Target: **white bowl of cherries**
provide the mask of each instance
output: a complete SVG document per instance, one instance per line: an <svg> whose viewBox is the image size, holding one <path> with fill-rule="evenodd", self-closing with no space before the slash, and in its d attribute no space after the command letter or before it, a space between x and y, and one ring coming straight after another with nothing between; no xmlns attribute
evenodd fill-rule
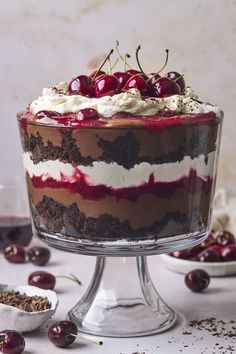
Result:
<svg viewBox="0 0 236 354"><path fill-rule="evenodd" d="M161 257L166 266L173 271L185 274L196 268L200 268L206 271L211 276L227 276L236 274L236 240L233 234L227 230L222 230L215 232L211 232L207 238L200 244L192 248L179 251L175 251L168 255L162 255Z"/></svg>

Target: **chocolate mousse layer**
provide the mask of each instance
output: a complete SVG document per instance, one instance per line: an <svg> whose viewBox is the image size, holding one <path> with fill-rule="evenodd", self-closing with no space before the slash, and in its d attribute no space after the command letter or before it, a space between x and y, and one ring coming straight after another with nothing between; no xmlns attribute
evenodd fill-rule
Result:
<svg viewBox="0 0 236 354"><path fill-rule="evenodd" d="M206 164L210 154L216 152L219 138L218 130L220 121L215 114L209 113L171 117L163 122L157 117L152 117L152 123L144 124L141 119L138 125L134 119L131 124L124 124L120 118L109 122L106 126L75 127L40 125L33 122L20 120L20 127L23 149L25 153L29 154L36 172L39 164L53 161L71 165L79 170L80 166L92 166L96 162L102 162L110 165L114 163L124 167L135 181L137 175L130 169L144 162L151 165L173 164L173 176L166 175L162 181L155 180L151 174L148 181L128 186L121 185L115 188L104 184L94 185L86 182L86 177L79 173L69 179L62 175L60 180L48 175L36 175L26 169L28 189L31 209L36 229L48 233L59 233L64 236L96 241L117 240L121 239L134 240L156 239L184 234L196 231L200 228L206 228L208 224L209 209L214 185L214 166L207 167L203 176L198 176L197 169L203 170L196 161L195 170L187 166L181 177L176 177L175 168L186 156L192 159L203 156ZM159 124L153 123L155 119Z"/></svg>

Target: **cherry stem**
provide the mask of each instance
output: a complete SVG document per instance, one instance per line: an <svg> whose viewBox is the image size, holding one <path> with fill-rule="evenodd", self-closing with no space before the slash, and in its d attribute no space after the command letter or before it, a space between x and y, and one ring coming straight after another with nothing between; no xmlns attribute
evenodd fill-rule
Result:
<svg viewBox="0 0 236 354"><path fill-rule="evenodd" d="M117 51L117 52L121 60L125 62L125 72L126 70L126 66L128 66L131 70L131 67L128 63L126 59L126 55L129 59L130 57L130 55L129 54L125 54L125 58L123 57L118 48L119 47L119 43L117 39L116 44L115 50Z"/></svg>
<svg viewBox="0 0 236 354"><path fill-rule="evenodd" d="M152 79L162 71L163 71L163 70L166 66L168 61L169 55L169 49L166 49L166 57L164 65L152 76L146 81L148 82L152 80Z"/></svg>
<svg viewBox="0 0 236 354"><path fill-rule="evenodd" d="M97 75L102 68L105 64L108 59L109 61L109 59L111 55L114 51L114 49L111 49L107 56L106 56L104 60L100 66L97 70L93 78L93 82L94 81Z"/></svg>
<svg viewBox="0 0 236 354"><path fill-rule="evenodd" d="M139 57L139 52L141 48L141 46L139 45L136 50L136 58L138 66L142 74L144 74L144 72L140 64Z"/></svg>
<svg viewBox="0 0 236 354"><path fill-rule="evenodd" d="M119 59L117 58L113 65L111 66L111 70L113 70L113 69L116 65Z"/></svg>
<svg viewBox="0 0 236 354"><path fill-rule="evenodd" d="M77 335L79 334L76 335L72 333L70 333L70 336L77 338L79 338L83 339L87 342L98 345L103 345L103 342L101 341L97 341L91 340L87 338L80 336Z"/></svg>
<svg viewBox="0 0 236 354"><path fill-rule="evenodd" d="M217 220L223 229L225 228L225 224L223 222L220 218L217 218Z"/></svg>
<svg viewBox="0 0 236 354"><path fill-rule="evenodd" d="M55 277L59 278L63 278L74 281L75 282L79 285L82 285L82 283L75 275L71 274L69 275L71 276L66 276L60 275Z"/></svg>
<svg viewBox="0 0 236 354"><path fill-rule="evenodd" d="M127 69L127 65L129 68L130 66L127 61L128 58L129 60L130 56L127 52L125 55L124 62L124 71L128 70Z"/></svg>
<svg viewBox="0 0 236 354"><path fill-rule="evenodd" d="M176 78L174 78L176 79L171 81L177 82L179 79L184 77L184 74L181 74L183 75L180 75Z"/></svg>

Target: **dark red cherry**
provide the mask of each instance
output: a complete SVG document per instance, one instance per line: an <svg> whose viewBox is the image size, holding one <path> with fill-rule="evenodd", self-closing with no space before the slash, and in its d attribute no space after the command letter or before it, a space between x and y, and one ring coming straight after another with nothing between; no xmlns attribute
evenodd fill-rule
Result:
<svg viewBox="0 0 236 354"><path fill-rule="evenodd" d="M148 76L148 79L150 79L150 83L153 85L156 80L161 77L159 74L154 73L150 73Z"/></svg>
<svg viewBox="0 0 236 354"><path fill-rule="evenodd" d="M212 233L209 233L209 234L205 240L201 242L200 246L203 248L208 248L210 246L215 244L215 239Z"/></svg>
<svg viewBox="0 0 236 354"><path fill-rule="evenodd" d="M80 75L72 80L69 84L68 87L68 93L71 95L80 95L88 97L95 97L95 91L93 81L89 76L84 75Z"/></svg>
<svg viewBox="0 0 236 354"><path fill-rule="evenodd" d="M236 259L236 246L235 244L231 244L226 246L221 250L221 256L224 262L225 261L235 261Z"/></svg>
<svg viewBox="0 0 236 354"><path fill-rule="evenodd" d="M55 276L47 272L41 271L36 271L32 273L31 273L28 278L28 284L34 286L47 290L53 290L54 287L56 282Z"/></svg>
<svg viewBox="0 0 236 354"><path fill-rule="evenodd" d="M86 108L85 109L81 109L81 110L77 112L76 116L77 120L94 120L99 119L99 114L97 110L96 109Z"/></svg>
<svg viewBox="0 0 236 354"><path fill-rule="evenodd" d="M73 322L69 321L59 321L50 326L48 330L48 337L51 342L58 347L60 347L64 348L70 345L75 341L77 334L77 328L75 324Z"/></svg>
<svg viewBox="0 0 236 354"><path fill-rule="evenodd" d="M217 245L212 245L210 246L206 249L211 250L215 252L221 257L221 252L223 248L223 246Z"/></svg>
<svg viewBox="0 0 236 354"><path fill-rule="evenodd" d="M52 118L61 116L61 114L55 111L52 111L42 110L38 112L35 115L36 118L39 119L48 118Z"/></svg>
<svg viewBox="0 0 236 354"><path fill-rule="evenodd" d="M49 261L51 254L50 250L48 249L49 248L36 246L31 248L27 251L27 256L29 261L38 266L44 266Z"/></svg>
<svg viewBox="0 0 236 354"><path fill-rule="evenodd" d="M181 92L179 85L173 81L165 77L160 77L154 82L153 87L154 92L156 97L164 97L173 95L178 94L182 93Z"/></svg>
<svg viewBox="0 0 236 354"><path fill-rule="evenodd" d="M126 70L126 73L130 75L131 76L133 76L137 74L141 74L141 72L133 69L130 69Z"/></svg>
<svg viewBox="0 0 236 354"><path fill-rule="evenodd" d="M105 96L112 96L120 92L121 88L121 85L119 81L115 76L111 75L104 75L97 79L95 83L95 89L96 97L99 98Z"/></svg>
<svg viewBox="0 0 236 354"><path fill-rule="evenodd" d="M221 258L219 254L212 250L206 249L204 250L198 254L197 259L198 261L205 262L221 262Z"/></svg>
<svg viewBox="0 0 236 354"><path fill-rule="evenodd" d="M105 72L101 70L97 71L96 70L94 71L91 73L90 73L89 77L92 79L97 78L102 75L107 74Z"/></svg>
<svg viewBox="0 0 236 354"><path fill-rule="evenodd" d="M223 246L223 247L231 244L235 244L235 239L234 235L230 232L226 230L222 230L218 232L217 232L215 236L216 238L216 243L219 245Z"/></svg>
<svg viewBox="0 0 236 354"><path fill-rule="evenodd" d="M200 292L208 287L208 286L210 282L210 278L209 274L205 271L201 269L197 269L190 271L185 277L185 283L189 289L193 291L194 292Z"/></svg>
<svg viewBox="0 0 236 354"><path fill-rule="evenodd" d="M129 80L132 75L131 75L126 72L115 72L113 75L118 79L121 85L121 88L123 88L128 80Z"/></svg>
<svg viewBox="0 0 236 354"><path fill-rule="evenodd" d="M190 259L191 257L191 256L188 249L184 250L180 250L174 251L171 253L169 254L173 257L180 259Z"/></svg>
<svg viewBox="0 0 236 354"><path fill-rule="evenodd" d="M0 332L0 349L1 353L8 354L20 354L24 351L25 345L25 341L23 335L17 331L13 330L5 330Z"/></svg>
<svg viewBox="0 0 236 354"><path fill-rule="evenodd" d="M126 83L124 87L125 90L133 89L137 89L143 97L144 96L148 96L149 92L149 85L146 81L142 74L137 74L133 76L132 76Z"/></svg>
<svg viewBox="0 0 236 354"><path fill-rule="evenodd" d="M180 76L182 75L176 72L173 71L171 72L166 73L165 77L166 77L171 80L176 82L179 86L181 91L181 93L183 93L185 89L185 81L183 77L184 76Z"/></svg>
<svg viewBox="0 0 236 354"><path fill-rule="evenodd" d="M25 260L25 251L23 247L19 245L15 244L7 246L6 246L4 250L4 255L7 260L12 263L23 263Z"/></svg>

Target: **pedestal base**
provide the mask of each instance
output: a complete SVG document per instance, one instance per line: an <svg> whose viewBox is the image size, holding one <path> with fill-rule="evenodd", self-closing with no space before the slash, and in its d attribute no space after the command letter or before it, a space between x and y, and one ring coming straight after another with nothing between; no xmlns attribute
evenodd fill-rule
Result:
<svg viewBox="0 0 236 354"><path fill-rule="evenodd" d="M145 256L124 258L120 257L98 257L96 262L95 271L89 287L84 295L77 305L69 312L68 318L78 326L78 330L82 332L99 336L118 337L131 337L148 335L164 331L173 326L176 320L176 313L166 305L157 292L151 280L147 266L147 260Z"/></svg>

